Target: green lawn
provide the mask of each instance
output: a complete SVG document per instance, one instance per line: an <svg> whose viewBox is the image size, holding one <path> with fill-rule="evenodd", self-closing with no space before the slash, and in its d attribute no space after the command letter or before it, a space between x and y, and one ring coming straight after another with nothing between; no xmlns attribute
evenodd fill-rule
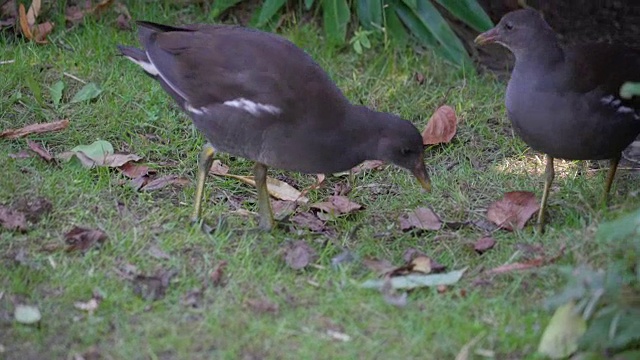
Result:
<svg viewBox="0 0 640 360"><path fill-rule="evenodd" d="M476 226L417 233L400 231L397 217L418 207L429 206L446 222L478 221L485 218L486 208L506 191L529 190L541 196L545 157L531 150L513 134L503 108L504 85L487 76L464 74L428 54L386 49L381 45L359 57L350 49L339 51L324 47L321 32L311 25L287 26L282 33L313 56L353 102L399 114L423 129L433 111L444 102L455 108L460 122L455 140L449 144L428 149L425 153L434 191L425 194L409 173L393 167L357 175L349 199L365 206L361 212L328 223L331 231L321 235L285 226L271 233L254 232L258 219L235 212L230 199L239 202L244 210L257 211L255 189L228 178L208 177L204 217L209 224L225 224L208 236L190 225L197 156L204 141L159 86L132 63L116 55L116 44L137 45L135 33L116 30L110 15L66 31L60 27L50 37L52 44L38 45L2 35L0 61L15 59L14 63L0 65L0 130L68 118L71 125L64 131L28 136L55 154L101 139L111 142L117 151L137 154L160 175L180 175L193 180L189 185L150 192L134 191L119 171L48 163L37 157L14 159L9 156L27 148L26 139L0 139L0 203L9 206L22 199L48 198L54 209L24 234L0 229L0 359L63 359L93 351L108 359L338 359L453 359L465 344L482 333L469 358L533 359L537 343L550 316L541 303L561 283L554 265L520 273L485 276L483 270L537 256L525 250L539 245L546 257L554 257L564 245L567 251L556 264L603 263L602 249L592 242L594 230L600 221L613 218L640 206L635 188L637 174L620 170L606 210L598 206L606 171L571 162L557 162L556 181L551 194L548 231L538 235L531 225L518 232L495 231L496 247L483 255L475 254L472 244L486 234ZM441 293L432 288L410 291L406 308L388 305L379 292L359 288L358 283L376 276L358 260L333 268L330 260L347 248L358 258L375 257L401 265L404 251L416 247L451 270L469 267L462 280ZM206 21L195 6L179 11L148 1L129 8L133 17L168 23ZM146 276L173 269L175 273L163 298L153 302L140 298L126 272L133 267ZM64 236L74 225L103 229L109 237L104 246L82 253L64 251ZM318 252L318 259L304 271L294 271L284 262L281 249L294 240L304 240ZM39 326L20 325L12 319L16 303L36 305L43 314ZM83 84L64 73L101 86L105 91L93 102L68 103ZM321 189L309 192L311 202L324 200L333 193L334 185L347 182L347 177L329 177ZM270 170L270 176L286 179L301 189L314 183L313 176ZM88 301L96 290L105 296L92 316L74 307L74 303ZM223 155L219 157L236 174L250 174L251 162ZM48 88L61 79L66 84L61 106L53 106ZM224 286L211 286L210 275L221 261L227 261ZM255 302L277 305L277 311L262 310ZM42 89L42 102L35 98L32 82ZM422 86L413 78L418 71L427 79ZM152 249L161 249L169 258L154 256ZM349 335L345 342L330 336L335 333ZM57 24L64 23L59 15L52 15Z"/></svg>

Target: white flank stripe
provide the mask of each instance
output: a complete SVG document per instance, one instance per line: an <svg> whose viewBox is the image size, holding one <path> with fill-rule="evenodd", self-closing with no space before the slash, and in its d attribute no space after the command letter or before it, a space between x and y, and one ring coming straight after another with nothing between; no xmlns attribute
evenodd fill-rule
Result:
<svg viewBox="0 0 640 360"><path fill-rule="evenodd" d="M185 109L189 112L197 115L201 115L206 112L207 112L206 108L202 107L200 108L196 108L192 107L189 103L185 103Z"/></svg>
<svg viewBox="0 0 640 360"><path fill-rule="evenodd" d="M257 117L261 112L266 112L272 114L277 114L281 113L281 109L273 105L257 103L247 99L243 98L238 98L230 101L226 101L222 104L244 110Z"/></svg>
<svg viewBox="0 0 640 360"><path fill-rule="evenodd" d="M612 95L608 95L601 98L600 100L603 105L607 105L615 109L617 113L624 114L628 114L633 113L635 118L638 119L639 117L635 109L622 105L622 101Z"/></svg>
<svg viewBox="0 0 640 360"><path fill-rule="evenodd" d="M155 76L159 75L159 73L155 66L152 63L138 60L128 56L126 56L128 59L135 63L143 68L143 70L151 75Z"/></svg>

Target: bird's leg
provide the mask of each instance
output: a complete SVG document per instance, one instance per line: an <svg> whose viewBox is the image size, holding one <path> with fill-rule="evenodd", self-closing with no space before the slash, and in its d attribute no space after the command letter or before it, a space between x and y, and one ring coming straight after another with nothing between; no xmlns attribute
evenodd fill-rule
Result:
<svg viewBox="0 0 640 360"><path fill-rule="evenodd" d="M539 231L542 231L544 227L545 215L548 199L552 183L554 179L554 158L549 155L546 155L545 181L545 183L542 198L537 220L537 226Z"/></svg>
<svg viewBox="0 0 640 360"><path fill-rule="evenodd" d="M196 188L195 203L191 219L191 220L196 225L200 220L202 209L202 203L204 192L204 186L206 177L212 165L214 158L215 150L211 144L205 143L199 157Z"/></svg>
<svg viewBox="0 0 640 360"><path fill-rule="evenodd" d="M611 159L610 162L610 167L607 176L604 192L602 198L602 204L605 205L607 201L608 195L612 186L615 176L618 165L621 158L621 154L620 154L616 157Z"/></svg>
<svg viewBox="0 0 640 360"><path fill-rule="evenodd" d="M268 231L274 227L274 219L267 187L267 166L256 162L253 169L258 198L259 227L263 230Z"/></svg>

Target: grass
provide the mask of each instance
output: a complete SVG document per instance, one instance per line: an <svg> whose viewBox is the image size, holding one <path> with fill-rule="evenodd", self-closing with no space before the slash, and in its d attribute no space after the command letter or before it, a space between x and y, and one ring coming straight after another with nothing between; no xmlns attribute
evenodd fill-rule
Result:
<svg viewBox="0 0 640 360"><path fill-rule="evenodd" d="M432 112L443 102L455 107L461 123L454 143L426 150L434 191L426 195L407 172L394 168L359 175L349 199L365 205L365 210L329 224L336 230L332 236L280 229L268 234L245 231L257 225L256 219L229 212L226 197L237 196L246 210L256 211L256 190L229 179L208 178L204 218L215 224L221 216L227 225L209 236L188 225L195 185L146 193L133 191L120 173L102 168L89 170L64 164L56 166L36 158L12 159L7 156L26 148L25 140L0 140L3 172L0 178L0 200L5 204L42 195L51 201L54 210L25 234L0 230L0 350L6 359L65 358L94 351L106 358L128 359L389 358L452 359L474 336L484 335L475 348L493 351L495 359L535 359L535 348L549 317L541 302L558 287L557 271L551 266L523 273L512 273L474 281L482 270L526 258L521 244L541 246L549 257L568 246L559 264L607 262L592 239L596 224L637 208L640 202L635 191L633 172L619 171L607 209L597 207L606 172L570 162L558 162L547 231L539 235L530 226L519 232L494 232L498 246L479 257L470 245L485 234L478 227L405 234L398 227L397 216L421 206L430 206L446 221L483 220L487 206L507 191L528 190L541 194L544 165L542 155L529 150L512 132L503 107L504 84L487 77L463 74L427 54L379 48L362 55L325 48L315 27L302 25L288 27L282 33L317 59L352 101L399 114L423 128ZM144 76L136 66L116 56L115 44L136 44L135 33L116 31L108 15L67 31L58 29L51 37L55 44L43 46L3 37L1 60L15 59L16 63L1 65L0 129L67 118L72 124L65 131L29 136L55 154L104 138L118 150L137 154L161 174L195 177L197 154L204 141L156 83ZM358 260L334 270L330 260L346 247L359 257L384 258L401 265L403 251L416 247L452 270L469 267L466 277L443 293L428 288L411 292L406 308L389 306L378 292L358 288L358 283L374 276ZM146 275L166 268L177 271L163 299L151 302L134 295L134 285L119 274L132 265ZM104 246L84 254L45 250L51 246L62 246L64 234L74 225L103 229L109 237ZM181 11L162 5L140 2L130 8L133 17L169 23L207 21L194 6ZM315 267L295 272L284 264L280 250L287 241L302 239L319 252ZM68 104L70 97L83 85L63 73L97 83L106 91L94 102ZM38 305L43 315L40 326L24 326L13 322L14 302ZM228 261L225 287L202 287L219 262ZM74 302L88 301L97 289L105 298L92 316L74 308ZM66 85L62 106L52 106L47 88L61 79ZM220 157L237 174L249 174L252 165L248 160ZM346 180L334 177L322 188L308 194L313 202L331 195L333 185ZM286 175L302 188L313 184L314 177L271 170L271 176ZM278 312L258 311L247 304L258 298L278 305ZM196 306L185 306L184 299L196 289L202 289ZM38 103L27 79L41 86L43 101ZM156 247L170 255L169 260L151 257L149 248ZM349 335L350 341L337 341L326 335L329 330ZM422 86L413 79L415 71L424 74L426 81ZM21 251L27 261L14 260Z"/></svg>

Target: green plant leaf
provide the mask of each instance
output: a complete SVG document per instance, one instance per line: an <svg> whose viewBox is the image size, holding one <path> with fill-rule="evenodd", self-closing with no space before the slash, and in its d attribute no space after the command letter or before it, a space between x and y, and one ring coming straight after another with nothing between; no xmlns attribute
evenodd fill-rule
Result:
<svg viewBox="0 0 640 360"><path fill-rule="evenodd" d="M403 22L409 29L412 34L422 43L447 60L458 66L472 68L472 63L464 47L459 39L451 29L448 23L431 3L430 1L418 1L416 9L410 6L403 1L397 3L396 11Z"/></svg>
<svg viewBox="0 0 640 360"><path fill-rule="evenodd" d="M77 92L71 100L70 103L74 103L91 100L99 96L103 91L97 84L93 83L88 83Z"/></svg>
<svg viewBox="0 0 640 360"><path fill-rule="evenodd" d="M268 22L272 19L275 14L283 7L287 0L266 0L262 5L258 20L257 26L260 27L264 26Z"/></svg>
<svg viewBox="0 0 640 360"><path fill-rule="evenodd" d="M383 0L357 0L357 14L359 21L363 28L367 30L373 30L380 29L383 25Z"/></svg>
<svg viewBox="0 0 640 360"><path fill-rule="evenodd" d="M60 103L62 98L63 92L65 85L63 81L59 81L55 83L50 87L50 95L55 106L58 106Z"/></svg>
<svg viewBox="0 0 640 360"><path fill-rule="evenodd" d="M223 12L232 7L241 1L242 0L217 0L212 2L212 5L210 13L210 18L215 19L223 13Z"/></svg>
<svg viewBox="0 0 640 360"><path fill-rule="evenodd" d="M41 318L41 314L38 308L34 306L26 305L16 305L14 312L14 317L17 322L24 324L33 324L39 322Z"/></svg>
<svg viewBox="0 0 640 360"><path fill-rule="evenodd" d="M575 302L570 302L557 309L545 330L543 334L538 348L538 352L553 359L563 359L568 357L578 349L578 342L580 338L586 331L586 322L575 310Z"/></svg>
<svg viewBox="0 0 640 360"><path fill-rule="evenodd" d="M477 0L435 0L452 14L477 31L482 32L486 31L494 26L494 25L489 17L478 3Z"/></svg>
<svg viewBox="0 0 640 360"><path fill-rule="evenodd" d="M323 11L324 29L329 43L336 44L341 44L345 43L347 27L350 17L350 12L349 7L346 2L346 0L323 0L322 7L323 5Z"/></svg>
<svg viewBox="0 0 640 360"><path fill-rule="evenodd" d="M640 83L636 82L626 82L621 86L620 91L620 96L625 99L630 99L635 96L640 96Z"/></svg>
<svg viewBox="0 0 640 360"><path fill-rule="evenodd" d="M385 32L391 41L399 46L404 46L408 39L408 34L402 22L396 13L396 9L393 3L384 8L384 26Z"/></svg>
<svg viewBox="0 0 640 360"><path fill-rule="evenodd" d="M315 0L305 0L304 2L305 8L306 10L310 10L313 5L314 1Z"/></svg>

